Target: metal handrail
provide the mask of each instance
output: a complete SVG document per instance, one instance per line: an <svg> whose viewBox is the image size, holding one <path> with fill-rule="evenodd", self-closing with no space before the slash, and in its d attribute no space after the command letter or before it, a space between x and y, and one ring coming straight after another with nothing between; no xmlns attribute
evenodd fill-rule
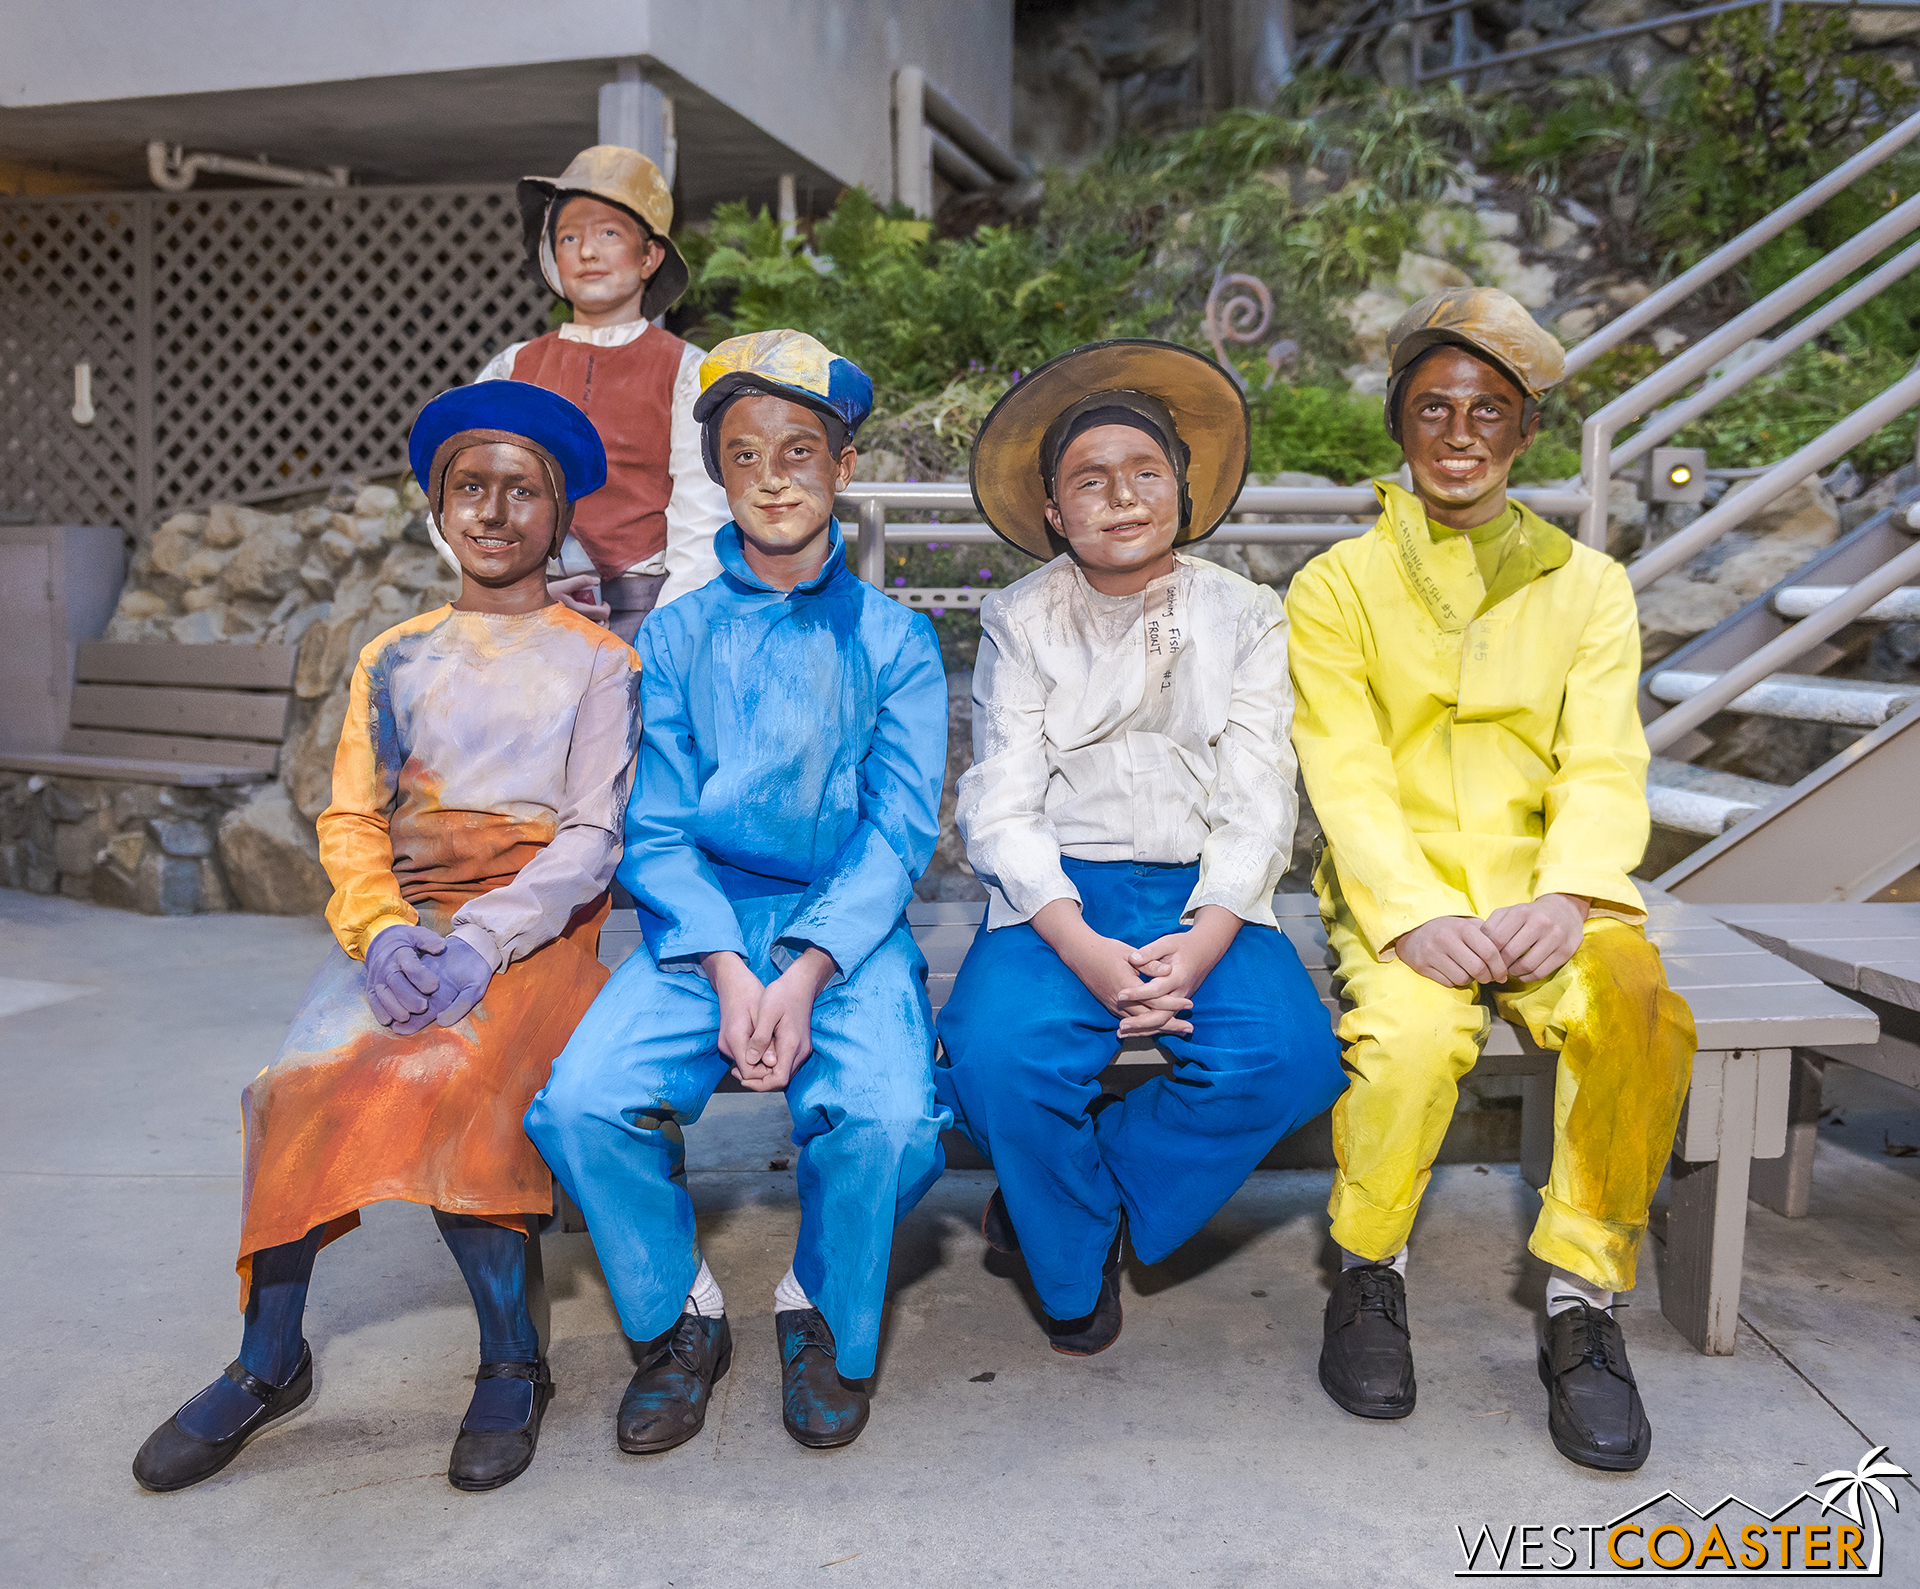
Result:
<svg viewBox="0 0 1920 1589"><path fill-rule="evenodd" d="M1879 567L1834 601L1789 628L1719 676L1709 687L1666 710L1646 726L1648 747L1656 753L1669 748L1745 692L1796 660L1920 573L1920 546L1918 542Z"/></svg>

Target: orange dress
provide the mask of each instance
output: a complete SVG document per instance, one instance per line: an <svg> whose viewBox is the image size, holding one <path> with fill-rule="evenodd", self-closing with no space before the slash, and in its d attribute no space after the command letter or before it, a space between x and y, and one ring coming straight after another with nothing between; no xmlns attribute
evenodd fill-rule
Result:
<svg viewBox="0 0 1920 1589"><path fill-rule="evenodd" d="M370 643L360 656L334 772L333 803L318 821L322 858L336 889L327 914L338 944L314 979L277 1057L245 1090L242 1234L237 1266L246 1303L252 1254L325 1226L324 1243L354 1228L365 1203L398 1198L516 1226L551 1209L551 1175L524 1133L522 1115L608 973L596 957L639 738L638 657L618 637L557 605L513 617L439 609L403 623ZM459 1025L396 1037L366 1003L365 950L381 929L414 922L469 942L496 970L483 999Z"/></svg>

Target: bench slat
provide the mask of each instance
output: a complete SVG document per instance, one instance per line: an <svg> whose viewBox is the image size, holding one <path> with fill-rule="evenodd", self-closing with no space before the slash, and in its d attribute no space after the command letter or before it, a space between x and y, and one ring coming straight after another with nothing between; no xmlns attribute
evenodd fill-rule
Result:
<svg viewBox="0 0 1920 1589"><path fill-rule="evenodd" d="M297 648L289 645L124 643L91 641L78 646L75 677L82 682L286 691L291 688Z"/></svg>
<svg viewBox="0 0 1920 1589"><path fill-rule="evenodd" d="M130 761L227 766L268 774L276 770L279 746L245 741L190 738L97 729L68 729L63 736L62 748L67 754Z"/></svg>
<svg viewBox="0 0 1920 1589"><path fill-rule="evenodd" d="M1860 966L1858 986L1861 992L1910 1009L1920 1009L1920 958L1866 962Z"/></svg>
<svg viewBox="0 0 1920 1589"><path fill-rule="evenodd" d="M0 769L76 777L163 784L185 787L216 787L258 784L272 776L268 771L194 763L161 761L152 759L71 754L59 752L0 752Z"/></svg>
<svg viewBox="0 0 1920 1589"><path fill-rule="evenodd" d="M286 695L128 685L79 684L74 688L69 717L71 726L278 743L284 741L291 698Z"/></svg>

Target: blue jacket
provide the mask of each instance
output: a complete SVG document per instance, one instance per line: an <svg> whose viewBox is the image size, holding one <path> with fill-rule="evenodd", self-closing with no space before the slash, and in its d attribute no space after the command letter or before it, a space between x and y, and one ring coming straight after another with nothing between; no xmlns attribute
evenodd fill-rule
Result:
<svg viewBox="0 0 1920 1589"><path fill-rule="evenodd" d="M817 945L849 976L895 927L935 846L947 748L947 689L933 626L862 582L848 569L837 521L822 572L789 592L770 587L750 571L732 522L715 535L723 576L651 614L639 634L643 725L637 777L627 812L619 880L636 899L640 926L657 963L680 970L711 951L747 952L732 900L774 894L802 894L778 944L793 954Z"/></svg>

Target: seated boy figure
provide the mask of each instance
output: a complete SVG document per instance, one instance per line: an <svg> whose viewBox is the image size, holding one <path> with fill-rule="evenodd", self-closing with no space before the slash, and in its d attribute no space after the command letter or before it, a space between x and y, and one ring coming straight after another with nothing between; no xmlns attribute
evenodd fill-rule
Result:
<svg viewBox="0 0 1920 1589"><path fill-rule="evenodd" d="M1077 349L1027 376L994 409L974 445L975 498L996 531L1047 564L984 602L974 682L974 764L959 783L957 822L991 902L938 1024L947 1063L935 1071L941 1100L995 1168L999 1184L982 1217L988 1243L1024 1256L1055 1350L1083 1357L1106 1349L1120 1333L1119 1264L1123 1227L1142 1262L1158 1262L1197 1232L1283 1135L1328 1106L1344 1085L1328 1020L1311 981L1276 926L1270 898L1288 862L1296 814L1284 611L1272 590L1176 550L1210 534L1231 507L1247 471L1245 403L1219 367L1173 344L1120 340ZM1153 1037L1173 1056L1173 1071L1114 1099L1097 1081L1127 1037Z"/></svg>
<svg viewBox="0 0 1920 1589"><path fill-rule="evenodd" d="M479 1318L481 1366L447 1474L457 1488L486 1491L511 1481L530 1464L552 1384L526 1293L540 1219L552 1211L551 1177L520 1123L527 1103L607 975L596 954L639 735L637 658L623 641L548 597L545 562L566 532L574 500L598 488L605 456L591 423L565 399L521 382L455 388L427 404L409 437L412 465L465 576L459 600L390 628L361 651L334 770L332 803L318 820L321 856L336 889L326 912L338 943L312 984L275 1061L245 1089L240 1298L246 1320L238 1360L149 1437L133 1467L148 1490L176 1490L219 1472L257 1431L303 1404L312 1389L313 1357L301 1335L305 1299L317 1249L356 1227L364 1204L394 1198L428 1205L469 1286Z"/></svg>
<svg viewBox="0 0 1920 1589"><path fill-rule="evenodd" d="M1404 1283L1407 1238L1464 1076L1476 1062L1492 1018L1479 993L1558 1054L1552 1170L1529 1249L1551 1267L1539 1364L1555 1446L1588 1467L1629 1471L1645 1461L1652 1437L1611 1307L1631 1285L1649 1203L1670 1152L1695 1048L1690 1010L1667 986L1630 873L1650 831L1644 790L1648 753L1636 707L1639 650L1636 602L1623 569L1507 499L1509 469L1534 438L1540 395L1562 375L1562 349L1514 299L1492 288L1437 293L1409 309L1390 335L1389 429L1404 447L1415 490L1378 482L1384 511L1373 530L1319 555L1294 578L1287 598L1297 713L1293 731L1309 793L1328 840L1315 881L1350 1011L1339 1026L1351 1085L1334 1112L1333 1235L1346 1255L1326 1311L1320 1381L1338 1404L1363 1417L1404 1418L1416 1399Z"/></svg>
<svg viewBox="0 0 1920 1589"><path fill-rule="evenodd" d="M684 1178L682 1127L696 1120L729 1067L749 1090L785 1089L794 1127L801 1222L792 1265L773 1297L787 1431L804 1446L835 1447L855 1440L866 1422L894 1227L942 1172L925 967L903 913L934 847L947 741L945 678L931 624L860 581L848 567L832 504L857 462L851 439L872 405L867 376L808 336L781 329L725 341L701 365L706 465L726 489L734 519L716 537L724 576L655 613L640 632L645 727L618 878L636 899L645 944L615 971L527 1114L528 1130L584 1216L639 1364L617 1413L617 1442L625 1452L667 1451L697 1434L733 1347L720 1289L701 1255Z"/></svg>

